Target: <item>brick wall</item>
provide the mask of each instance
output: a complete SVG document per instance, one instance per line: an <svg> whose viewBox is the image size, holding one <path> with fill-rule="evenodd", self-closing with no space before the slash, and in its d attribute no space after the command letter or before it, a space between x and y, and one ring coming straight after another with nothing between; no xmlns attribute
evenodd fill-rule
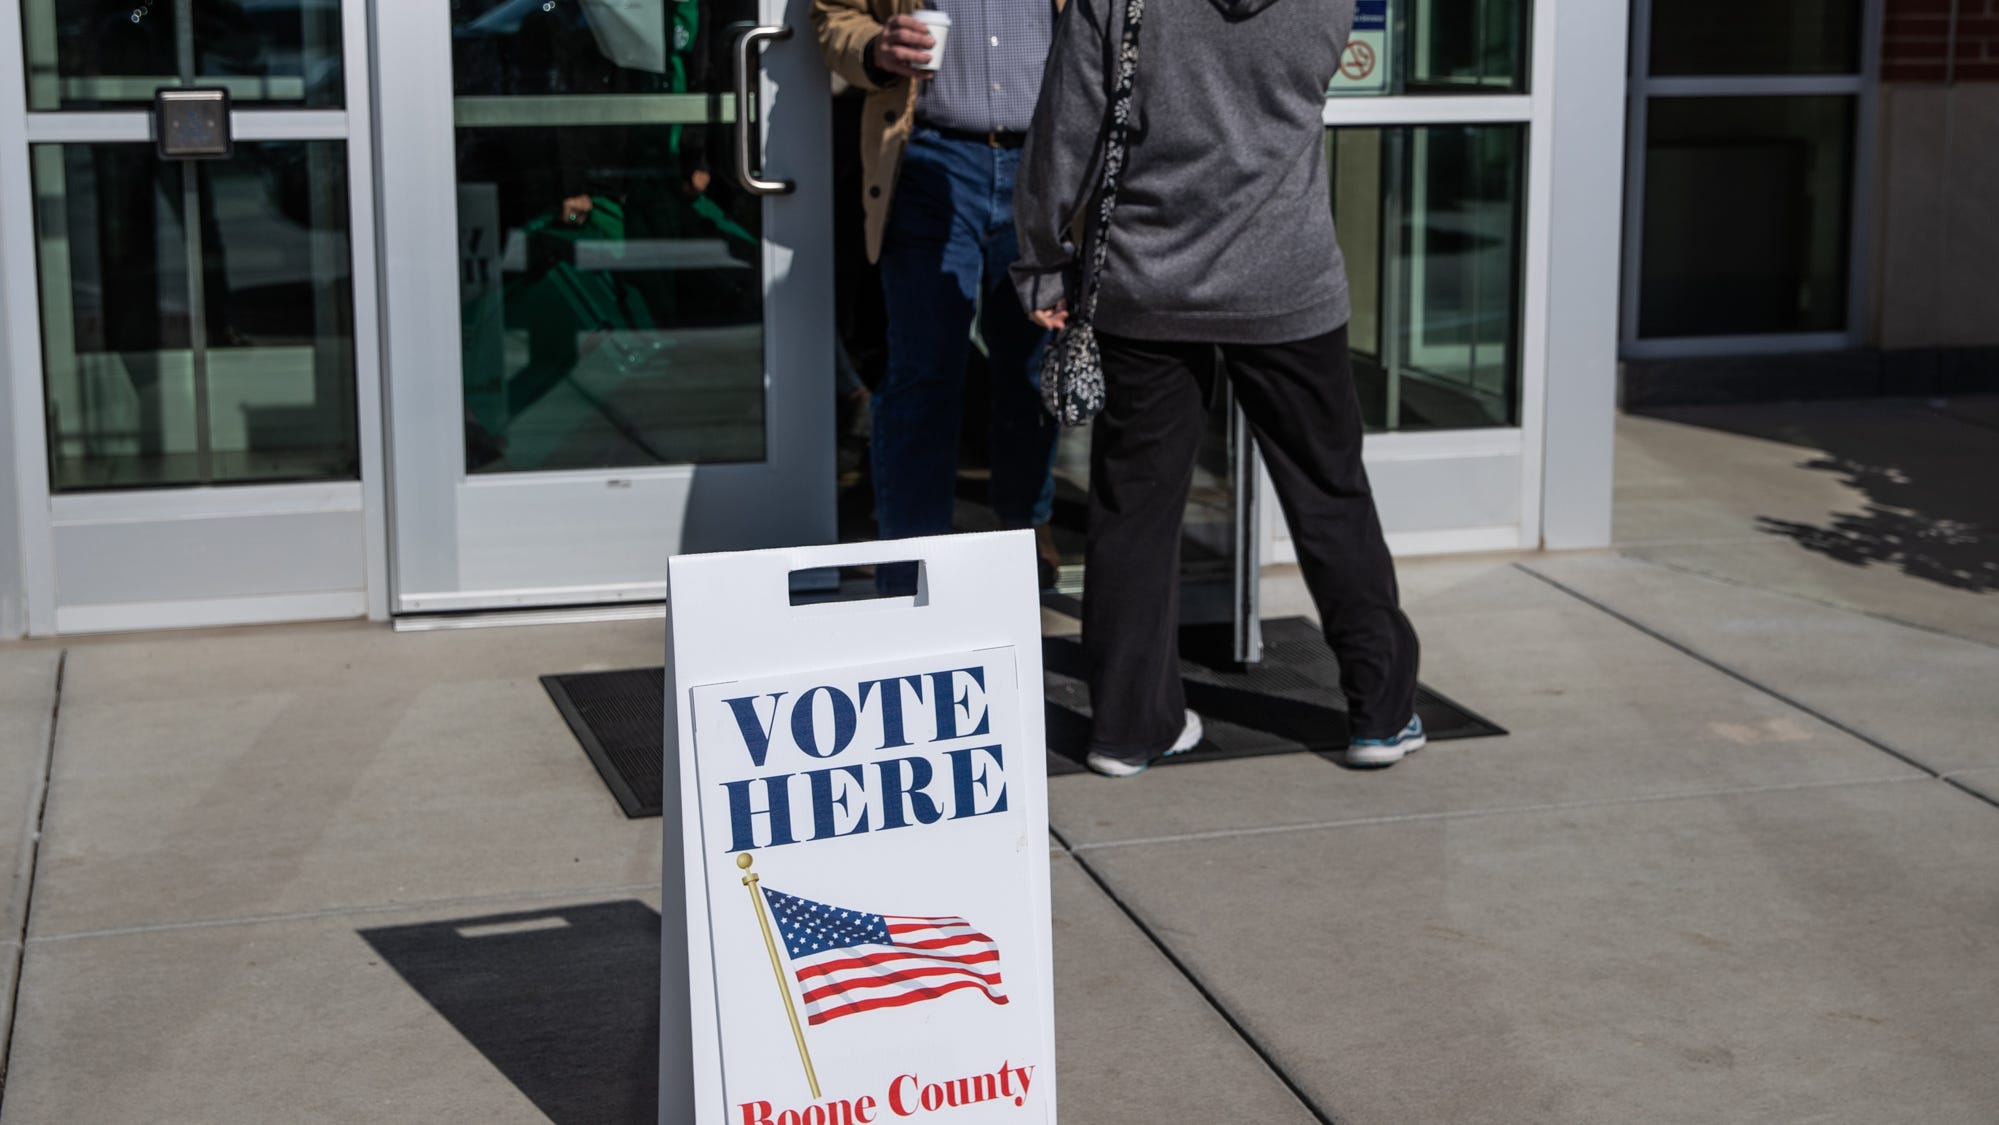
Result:
<svg viewBox="0 0 1999 1125"><path fill-rule="evenodd" d="M1999 0L1887 0L1881 78L1888 82L1999 82ZM1954 39L1951 24L1953 8L1956 15ZM1954 68L1948 64L1954 54Z"/></svg>

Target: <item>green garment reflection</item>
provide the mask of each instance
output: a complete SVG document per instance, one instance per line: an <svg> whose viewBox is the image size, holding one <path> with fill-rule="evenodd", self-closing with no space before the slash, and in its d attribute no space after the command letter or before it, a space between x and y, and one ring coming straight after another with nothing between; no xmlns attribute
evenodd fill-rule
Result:
<svg viewBox="0 0 1999 1125"><path fill-rule="evenodd" d="M685 409L692 400L734 403L740 395L714 397L718 387L760 386L761 260L759 202L713 174L730 136L712 100L707 115L683 116L685 106L725 71L714 66L710 29L726 11L705 11L708 0L463 0L454 9L454 84L461 97L519 99L521 123L457 129L468 471L514 471L602 464L678 463L688 459L673 437L698 413ZM666 109L658 124L636 120Z"/></svg>

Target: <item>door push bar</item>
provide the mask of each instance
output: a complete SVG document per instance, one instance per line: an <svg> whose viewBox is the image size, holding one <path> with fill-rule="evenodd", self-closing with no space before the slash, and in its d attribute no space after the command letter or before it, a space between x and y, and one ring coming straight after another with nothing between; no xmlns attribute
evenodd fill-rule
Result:
<svg viewBox="0 0 1999 1125"><path fill-rule="evenodd" d="M737 41L735 80L736 122L735 168L737 179L745 190L754 195L781 195L793 192L796 186L794 181L765 179L760 174L760 130L750 111L753 99L753 78L760 74L759 49L764 42L780 42L792 38L793 30L790 26L755 26L742 31Z"/></svg>

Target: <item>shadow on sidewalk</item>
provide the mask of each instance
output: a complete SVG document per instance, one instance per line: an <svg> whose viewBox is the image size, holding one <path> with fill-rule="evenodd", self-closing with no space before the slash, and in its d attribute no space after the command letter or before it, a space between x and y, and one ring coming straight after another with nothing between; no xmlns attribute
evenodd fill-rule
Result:
<svg viewBox="0 0 1999 1125"><path fill-rule="evenodd" d="M659 913L640 901L619 901L361 931L362 938L556 1125L654 1125L657 1116L660 972Z"/></svg>
<svg viewBox="0 0 1999 1125"><path fill-rule="evenodd" d="M1821 455L1799 462L1799 469L1837 474L1845 486L1867 497L1859 512L1831 512L1824 524L1758 516L1758 530L1792 539L1803 548L1853 566L1890 565L1911 577L1975 593L1999 592L1999 492L1991 484L1999 473L1999 431L1942 406L1905 402L1784 404L1777 406L1656 408L1642 413L1664 420L1822 451Z"/></svg>

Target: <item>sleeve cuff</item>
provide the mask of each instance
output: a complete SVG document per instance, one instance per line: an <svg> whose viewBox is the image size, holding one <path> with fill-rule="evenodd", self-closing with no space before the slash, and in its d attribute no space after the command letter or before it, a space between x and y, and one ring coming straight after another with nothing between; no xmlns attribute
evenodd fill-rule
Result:
<svg viewBox="0 0 1999 1125"><path fill-rule="evenodd" d="M1029 313L1053 308L1072 296L1071 272L1066 266L1052 270L1024 268L1022 264L1016 264L1011 271L1016 290L1025 308Z"/></svg>
<svg viewBox="0 0 1999 1125"><path fill-rule="evenodd" d="M901 80L898 76L877 66L875 62L876 46L881 38L880 32L874 38L869 40L862 53L862 68L869 82L877 89L885 89L894 85Z"/></svg>

